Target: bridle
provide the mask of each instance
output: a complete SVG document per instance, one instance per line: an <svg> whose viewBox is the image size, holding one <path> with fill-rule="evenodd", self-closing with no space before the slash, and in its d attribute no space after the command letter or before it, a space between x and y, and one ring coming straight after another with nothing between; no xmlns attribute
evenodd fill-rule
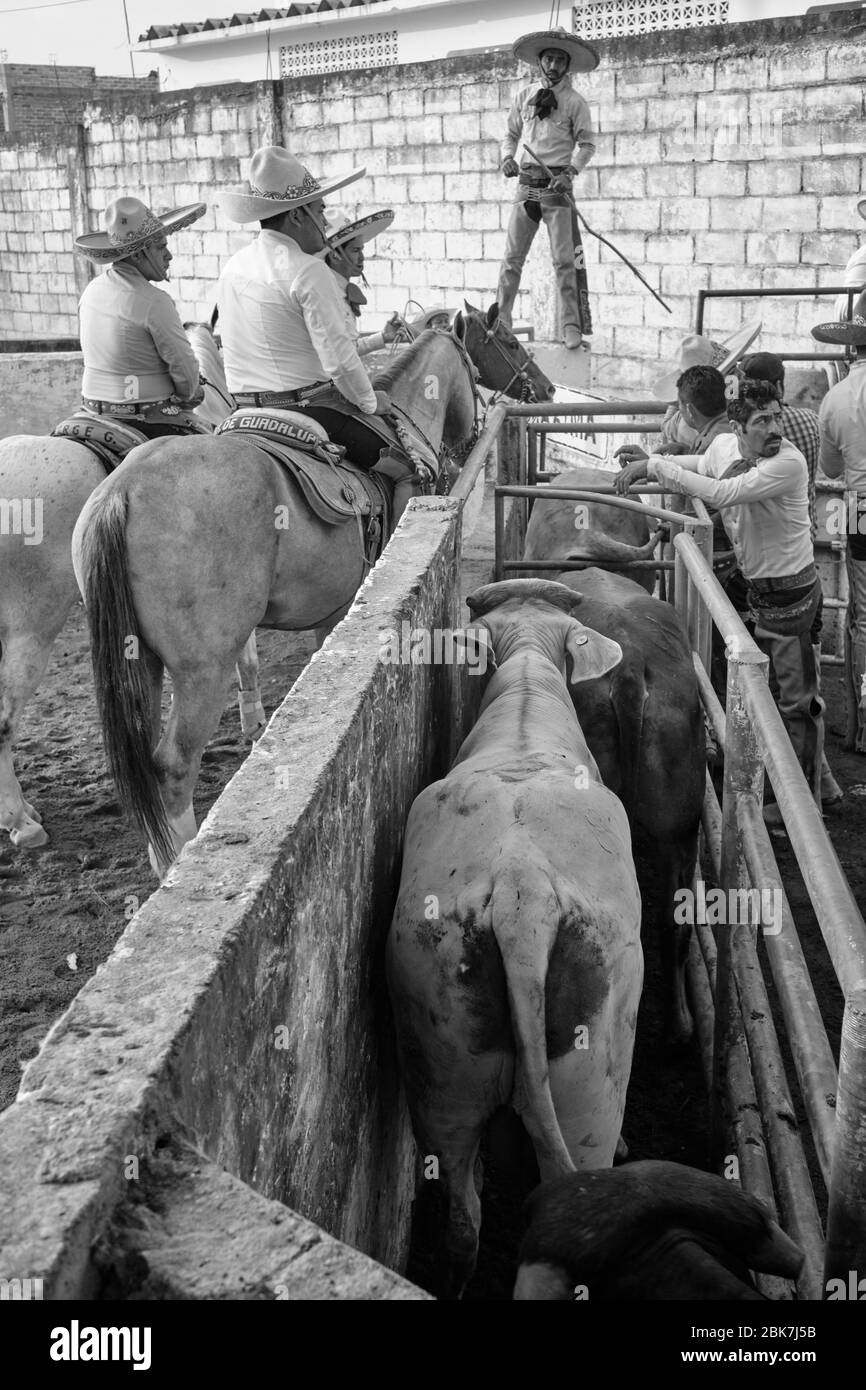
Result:
<svg viewBox="0 0 866 1390"><path fill-rule="evenodd" d="M515 338L518 350L522 355L522 360L515 360L510 357L508 352L497 336L499 320L492 326L488 326L484 331L484 341L493 346L505 362L507 368L514 368L512 374L505 385L494 392L488 403L488 408L507 395L514 382L518 380L521 382L521 394L520 399L522 403L536 403L538 398L526 368L532 359Z"/></svg>

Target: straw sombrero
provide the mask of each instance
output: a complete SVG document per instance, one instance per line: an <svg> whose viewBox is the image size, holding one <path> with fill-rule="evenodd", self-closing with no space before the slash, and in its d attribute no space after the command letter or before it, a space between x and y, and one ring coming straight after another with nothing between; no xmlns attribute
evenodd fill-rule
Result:
<svg viewBox="0 0 866 1390"><path fill-rule="evenodd" d="M134 197L120 197L106 207L104 218L105 232L83 234L74 240L74 250L92 260L108 262L126 258L142 250L159 237L172 234L203 216L206 211L206 204L200 203L185 206L167 213L156 215L139 199Z"/></svg>
<svg viewBox="0 0 866 1390"><path fill-rule="evenodd" d="M517 39L513 45L513 51L516 57L530 64L536 64L544 51L555 48L565 52L570 57L569 72L588 72L593 70L599 65L600 57L597 51L560 26L556 30L531 32Z"/></svg>
<svg viewBox="0 0 866 1390"><path fill-rule="evenodd" d="M818 342L857 347L866 347L866 290L864 290L853 305L852 318L847 322L833 322L820 324L811 330L812 335Z"/></svg>
<svg viewBox="0 0 866 1390"><path fill-rule="evenodd" d="M388 209L382 210L352 222L349 221L345 213L338 209L326 209L325 220L328 233L328 245L336 250L353 240L365 244L390 226L394 219L395 211Z"/></svg>
<svg viewBox="0 0 866 1390"><path fill-rule="evenodd" d="M336 190L363 177L366 172L365 167L355 168L345 175L321 181L316 179L284 146L265 146L257 150L250 162L247 188L225 190L217 201L230 220L240 223L260 221L325 197Z"/></svg>
<svg viewBox="0 0 866 1390"><path fill-rule="evenodd" d="M680 349L680 357L678 365L657 379L651 389L658 399L668 402L677 399L677 380L687 369L698 365L715 367L722 375L726 374L749 347L761 331L762 323L761 319L754 319L720 343L701 335L690 335L683 339Z"/></svg>

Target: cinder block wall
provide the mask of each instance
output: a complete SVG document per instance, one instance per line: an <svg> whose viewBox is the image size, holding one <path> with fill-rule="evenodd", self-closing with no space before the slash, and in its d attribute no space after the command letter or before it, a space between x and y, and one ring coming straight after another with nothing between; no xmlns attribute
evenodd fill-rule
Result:
<svg viewBox="0 0 866 1390"><path fill-rule="evenodd" d="M866 161L864 29L855 13L839 13L632 37L600 44L602 66L577 82L592 104L600 134L595 159L575 185L590 225L612 238L672 307L668 315L610 251L585 238L602 385L631 385L648 378L693 323L698 289L833 283L866 230L855 210ZM260 141L285 141L323 176L364 163L368 179L345 190L344 205L351 214L389 205L397 214L392 230L377 239L368 265L370 320L416 297L426 304L490 299L495 288L514 185L498 174L498 148L512 94L527 78L526 69L499 56L474 55L396 68L124 98L122 104L89 107L85 117L86 193L91 224L97 226L106 203L121 192L138 191L158 208L212 198L219 187L241 181L249 154ZM0 332L6 337L75 332L69 217L61 151L36 144L0 149ZM219 266L247 238L211 206L204 220L175 238L172 291L185 318L209 315ZM810 350L809 328L831 308L807 297L765 304L763 345ZM544 335L554 329L552 279L543 230L531 256L517 313ZM713 304L708 326L724 334L755 312L754 305Z"/></svg>

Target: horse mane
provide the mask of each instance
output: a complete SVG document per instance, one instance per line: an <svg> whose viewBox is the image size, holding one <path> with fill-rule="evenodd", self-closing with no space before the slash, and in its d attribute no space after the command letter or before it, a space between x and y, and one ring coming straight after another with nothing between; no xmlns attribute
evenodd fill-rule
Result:
<svg viewBox="0 0 866 1390"><path fill-rule="evenodd" d="M408 346L396 356L392 364L376 375L373 381L374 388L385 392L389 392L415 360L426 341L431 335L445 330L431 329L426 329Z"/></svg>

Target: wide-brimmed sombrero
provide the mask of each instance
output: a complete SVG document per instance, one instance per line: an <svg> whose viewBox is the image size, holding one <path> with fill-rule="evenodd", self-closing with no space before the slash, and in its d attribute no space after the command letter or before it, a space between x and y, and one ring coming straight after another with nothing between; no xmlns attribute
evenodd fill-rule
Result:
<svg viewBox="0 0 866 1390"><path fill-rule="evenodd" d="M206 211L206 203L196 203L157 216L137 197L120 197L106 207L104 218L105 232L83 234L74 240L74 250L94 261L112 261L126 258L142 250L159 237L172 234L203 216Z"/></svg>
<svg viewBox="0 0 866 1390"><path fill-rule="evenodd" d="M677 397L677 381L682 374L691 367L699 365L715 367L722 375L726 374L746 351L761 331L762 323L761 319L754 319L735 333L720 342L695 334L684 338L680 348L679 364L656 380L652 389L657 398L664 401L674 401Z"/></svg>
<svg viewBox="0 0 866 1390"><path fill-rule="evenodd" d="M847 322L832 322L819 324L811 330L813 338L822 343L859 347L866 347L866 290L864 290L853 305L852 318Z"/></svg>
<svg viewBox="0 0 866 1390"><path fill-rule="evenodd" d="M600 57L597 51L563 28L547 31L535 31L518 38L513 45L513 51L516 57L530 64L536 63L545 50L555 48L565 52L570 57L569 72L588 72L593 70L599 65Z"/></svg>
<svg viewBox="0 0 866 1390"><path fill-rule="evenodd" d="M240 223L260 221L325 197L337 190L363 177L367 171L365 167L356 168L341 176L319 181L283 146L264 146L255 152L250 162L247 188L224 190L216 200L230 220Z"/></svg>
<svg viewBox="0 0 866 1390"><path fill-rule="evenodd" d="M347 215L338 209L326 209L325 220L328 233L328 245L336 250L352 240L365 244L391 225L395 217L395 211L388 209L381 210L354 221L349 221Z"/></svg>

